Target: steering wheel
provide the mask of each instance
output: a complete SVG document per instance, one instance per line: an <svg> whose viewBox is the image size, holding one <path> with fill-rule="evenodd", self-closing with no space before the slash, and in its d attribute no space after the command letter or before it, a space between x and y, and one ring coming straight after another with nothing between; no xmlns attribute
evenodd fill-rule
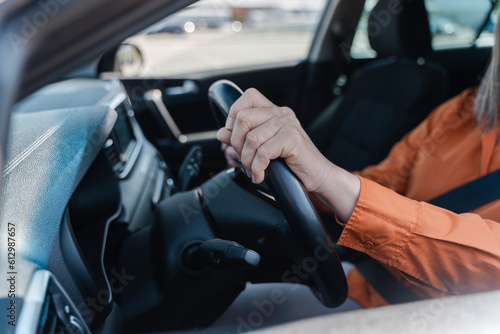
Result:
<svg viewBox="0 0 500 334"><path fill-rule="evenodd" d="M279 207L283 213L292 231L296 243L299 247L301 254L298 265L311 274L316 286L311 288L319 300L327 307L335 307L340 305L347 299L347 283L341 263L333 245L327 233L322 221L311 202L307 192L298 178L288 167L282 158L271 161L266 171L266 181ZM208 94L211 107L215 117L220 126L224 126L225 120L233 103L243 94L242 90L233 82L226 80L219 80L211 85Z"/></svg>

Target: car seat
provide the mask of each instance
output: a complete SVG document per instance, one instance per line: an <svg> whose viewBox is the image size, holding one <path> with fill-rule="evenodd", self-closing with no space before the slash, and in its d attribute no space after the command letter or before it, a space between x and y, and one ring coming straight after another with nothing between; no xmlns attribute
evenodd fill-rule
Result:
<svg viewBox="0 0 500 334"><path fill-rule="evenodd" d="M432 109L448 98L448 76L443 67L429 60L432 55L431 36L427 14L423 0L380 0L370 14L368 22L368 33L371 46L377 53L377 59L361 68L354 73L344 94L336 98L311 124L308 131L312 139L325 156L333 162L350 171L360 170L366 166L380 162L388 153L393 144L422 121Z"/></svg>

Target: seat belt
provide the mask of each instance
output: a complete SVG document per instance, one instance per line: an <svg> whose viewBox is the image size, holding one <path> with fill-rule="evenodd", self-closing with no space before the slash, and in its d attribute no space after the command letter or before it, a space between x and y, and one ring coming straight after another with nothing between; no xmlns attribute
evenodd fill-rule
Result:
<svg viewBox="0 0 500 334"><path fill-rule="evenodd" d="M435 198L428 203L457 213L462 213L469 212L495 200L500 199L500 169L463 185ZM367 280L385 300L391 304L395 304L419 300L421 300L421 298L395 278L383 265L370 257L366 258L356 263L356 267Z"/></svg>
<svg viewBox="0 0 500 334"><path fill-rule="evenodd" d="M500 170L491 173L463 185L440 196L428 202L431 204L457 213L462 213L469 212L484 205L492 202L500 198Z"/></svg>

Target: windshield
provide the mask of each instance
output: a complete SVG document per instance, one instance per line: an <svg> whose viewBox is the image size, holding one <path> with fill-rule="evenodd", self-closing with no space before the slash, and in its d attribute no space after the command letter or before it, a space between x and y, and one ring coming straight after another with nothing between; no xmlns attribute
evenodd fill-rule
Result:
<svg viewBox="0 0 500 334"><path fill-rule="evenodd" d="M203 0L160 21L138 34L126 40L127 43L137 46L142 55L144 63L141 71L131 71L131 73L149 77L166 76L204 71L214 71L287 62L298 62L306 58L317 26L327 0L274 0L270 1L252 0L227 1L223 0ZM127 54L120 54L119 61L127 66L127 59L132 58ZM128 71L122 71L126 76Z"/></svg>

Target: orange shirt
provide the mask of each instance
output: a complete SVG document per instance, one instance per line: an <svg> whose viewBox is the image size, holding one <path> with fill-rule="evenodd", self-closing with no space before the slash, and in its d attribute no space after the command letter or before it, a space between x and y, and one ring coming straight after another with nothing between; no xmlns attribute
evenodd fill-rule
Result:
<svg viewBox="0 0 500 334"><path fill-rule="evenodd" d="M361 181L361 192L356 206L337 244L361 251L384 264L400 280L424 299L496 289L500 289L500 223L500 199L466 214L456 214L425 202L495 170L500 169L500 145L496 145L498 128L482 135L472 113L476 90L469 89L436 109L416 128L395 145L386 159L377 165L368 167L358 174ZM388 304L364 279L356 269L348 274L349 296L366 307Z"/></svg>

